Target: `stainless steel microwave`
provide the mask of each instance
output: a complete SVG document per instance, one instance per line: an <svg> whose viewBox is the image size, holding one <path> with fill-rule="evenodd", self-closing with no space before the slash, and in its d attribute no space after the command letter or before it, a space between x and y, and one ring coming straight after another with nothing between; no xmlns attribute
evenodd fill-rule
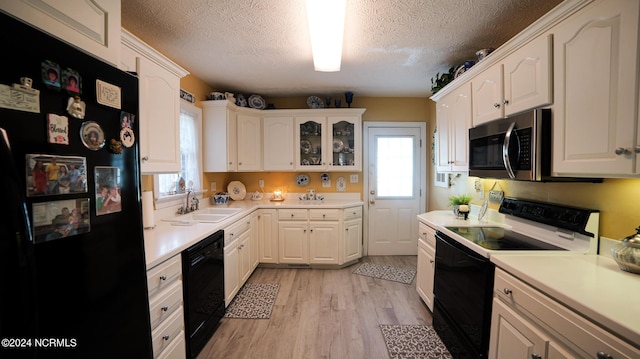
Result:
<svg viewBox="0 0 640 359"><path fill-rule="evenodd" d="M550 180L551 156L552 141L551 136L551 109L535 109L507 118L484 123L469 129L469 175L478 177L530 181L541 181Z"/></svg>

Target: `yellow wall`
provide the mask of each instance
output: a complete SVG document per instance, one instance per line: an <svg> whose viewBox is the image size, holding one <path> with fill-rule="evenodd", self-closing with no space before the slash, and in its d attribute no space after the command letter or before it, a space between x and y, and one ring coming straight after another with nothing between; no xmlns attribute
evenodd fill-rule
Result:
<svg viewBox="0 0 640 359"><path fill-rule="evenodd" d="M498 181L507 196L566 204L600 210L600 235L616 239L620 239L632 233L640 223L640 216L635 202L640 200L640 179L607 179L602 183L536 183L512 181ZM431 161L431 147L432 135L435 124L435 103L427 98L388 98L360 97L356 93L351 107L367 109L363 116L363 121L415 121L427 123L427 141L428 179L427 210L448 209L448 197L455 194L467 193L473 196L472 204L481 204L483 200L473 190L474 177L470 178L464 174L454 177L451 188L433 187L433 165ZM295 186L295 177L297 173L283 172L260 172L258 173L204 173L204 187L208 189L211 182L216 182L218 191L224 191L230 181L238 180L244 183L249 193L258 190L258 179L265 179L265 192L271 192L277 188L288 192L303 192L312 187L319 193L335 192L335 179L343 175L347 181L347 191L362 193L362 172L352 172L359 175L359 184L349 184L349 172L341 173L331 173L332 188L322 188L319 177L320 173L308 172L311 180L310 185L306 187ZM196 106L201 107L199 102L205 99L210 92L217 90L190 75L181 80L181 87L195 95L197 99ZM294 108L307 108L306 102L307 96L286 98L266 98L266 103L273 103L277 109ZM152 176L143 176L143 189L150 189L153 185ZM495 181L485 179L484 183L486 195ZM491 203L490 208L497 209L497 204ZM347 107L342 95L342 106ZM212 193L208 192L204 196L208 196Z"/></svg>

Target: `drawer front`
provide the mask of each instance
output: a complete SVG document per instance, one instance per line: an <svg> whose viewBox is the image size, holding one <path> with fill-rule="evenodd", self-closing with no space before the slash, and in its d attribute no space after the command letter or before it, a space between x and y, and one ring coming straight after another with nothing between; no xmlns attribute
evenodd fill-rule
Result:
<svg viewBox="0 0 640 359"><path fill-rule="evenodd" d="M173 341L166 346L165 350L161 352L159 356L154 354L154 358L161 359L186 359L186 348L185 337L184 332L181 332Z"/></svg>
<svg viewBox="0 0 640 359"><path fill-rule="evenodd" d="M555 331L553 335L566 340L564 344L581 353L586 357L596 357L599 352L611 355L614 358L640 358L640 350L631 346L606 330L545 295L497 267L495 276L494 295L524 313L533 322Z"/></svg>
<svg viewBox="0 0 640 359"><path fill-rule="evenodd" d="M353 207L344 209L344 220L348 220L353 219L362 218L362 206L356 206L358 207Z"/></svg>
<svg viewBox="0 0 640 359"><path fill-rule="evenodd" d="M340 209L310 209L309 212L309 219L315 221L324 221L322 220L331 221L336 221L340 219Z"/></svg>
<svg viewBox="0 0 640 359"><path fill-rule="evenodd" d="M420 222L419 223L419 238L423 240L428 244L435 248L435 233L436 231L432 228L424 223Z"/></svg>
<svg viewBox="0 0 640 359"><path fill-rule="evenodd" d="M308 211L305 209L279 209L278 212L278 219L281 220L307 220L308 218Z"/></svg>
<svg viewBox="0 0 640 359"><path fill-rule="evenodd" d="M224 246L228 245L231 243L243 233L251 228L250 216L247 216L237 221L232 225L224 229Z"/></svg>
<svg viewBox="0 0 640 359"><path fill-rule="evenodd" d="M157 293L170 286L175 280L180 278L181 272L181 255L177 255L147 271L148 294L150 298Z"/></svg>
<svg viewBox="0 0 640 359"><path fill-rule="evenodd" d="M154 356L158 356L164 349L168 347L170 343L184 331L183 307L176 311L165 320L159 327L152 331L152 344Z"/></svg>
<svg viewBox="0 0 640 359"><path fill-rule="evenodd" d="M150 310L151 328L154 329L163 321L167 318L177 309L183 304L182 289L182 281L175 281L170 287L154 296L150 303Z"/></svg>

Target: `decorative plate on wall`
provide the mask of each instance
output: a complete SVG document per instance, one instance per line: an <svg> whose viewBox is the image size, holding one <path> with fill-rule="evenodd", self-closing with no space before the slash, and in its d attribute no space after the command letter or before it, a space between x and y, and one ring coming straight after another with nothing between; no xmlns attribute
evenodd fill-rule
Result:
<svg viewBox="0 0 640 359"><path fill-rule="evenodd" d="M243 200L246 196L246 188L244 184L242 182L238 181L231 181L228 186L227 190L228 190L229 197L233 200Z"/></svg>

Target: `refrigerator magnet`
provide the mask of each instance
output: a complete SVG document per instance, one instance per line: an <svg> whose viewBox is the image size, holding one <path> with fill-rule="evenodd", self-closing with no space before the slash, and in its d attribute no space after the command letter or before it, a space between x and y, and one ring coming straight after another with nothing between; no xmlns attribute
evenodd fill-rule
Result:
<svg viewBox="0 0 640 359"><path fill-rule="evenodd" d="M105 142L104 132L103 131L99 124L93 121L86 121L81 125L80 134L83 143L87 148L91 150L96 151L100 149L104 146Z"/></svg>
<svg viewBox="0 0 640 359"><path fill-rule="evenodd" d="M79 73L69 68L62 71L62 78L65 90L72 95L80 95L82 92L82 81L81 77Z"/></svg>
<svg viewBox="0 0 640 359"><path fill-rule="evenodd" d="M60 69L58 65L52 61L46 60L41 63L42 80L47 87L54 90L59 91L61 87L60 73Z"/></svg>
<svg viewBox="0 0 640 359"><path fill-rule="evenodd" d="M113 137L110 141L109 146L109 151L112 153L117 154L121 154L123 150L122 147L122 142L117 140L114 138Z"/></svg>
<svg viewBox="0 0 640 359"><path fill-rule="evenodd" d="M132 147L135 142L135 136L133 130L129 127L123 127L121 130L120 134L120 138L122 142L123 145L128 148Z"/></svg>
<svg viewBox="0 0 640 359"><path fill-rule="evenodd" d="M48 114L48 142L54 144L58 144L69 145L69 131L68 118L64 116L60 116L55 114Z"/></svg>
<svg viewBox="0 0 640 359"><path fill-rule="evenodd" d="M82 119L84 119L85 115L85 111L86 105L81 99L79 96L69 97L67 104L68 102L68 105L66 109L69 114L75 118Z"/></svg>

